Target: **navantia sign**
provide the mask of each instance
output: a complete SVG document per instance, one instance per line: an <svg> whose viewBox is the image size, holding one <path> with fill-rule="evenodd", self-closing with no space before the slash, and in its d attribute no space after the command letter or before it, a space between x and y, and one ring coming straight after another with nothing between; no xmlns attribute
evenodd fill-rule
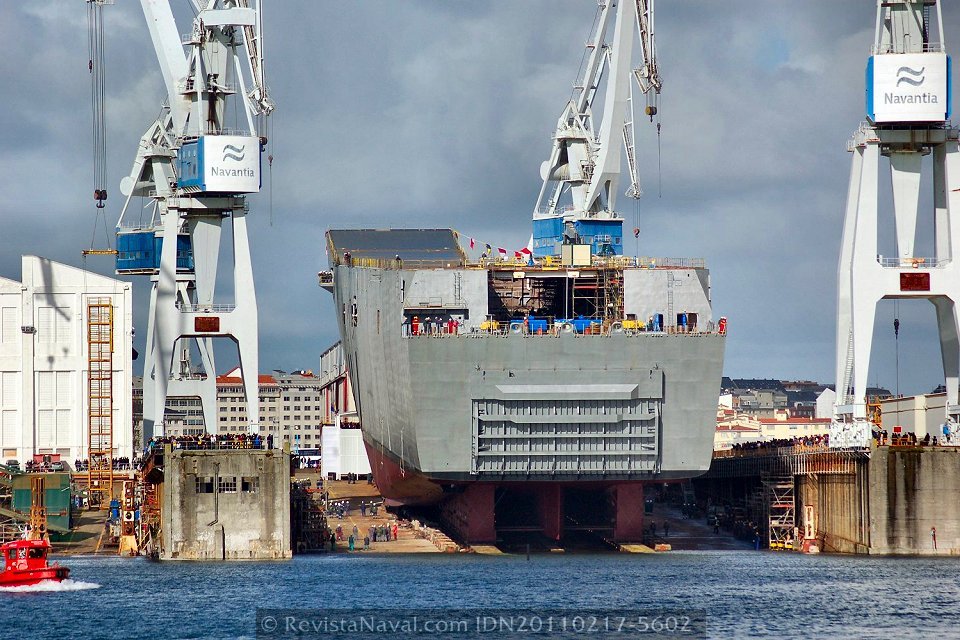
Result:
<svg viewBox="0 0 960 640"><path fill-rule="evenodd" d="M231 193L252 193L259 192L261 184L260 157L260 148L259 139L254 136L208 135L184 144L178 152L178 161L179 171L178 184L182 188L206 192Z"/></svg>
<svg viewBox="0 0 960 640"><path fill-rule="evenodd" d="M920 53L916 54L879 54L869 58L866 74L866 109L868 117L875 123L892 122L941 122L950 118L951 86L950 78L951 59L944 53Z"/></svg>

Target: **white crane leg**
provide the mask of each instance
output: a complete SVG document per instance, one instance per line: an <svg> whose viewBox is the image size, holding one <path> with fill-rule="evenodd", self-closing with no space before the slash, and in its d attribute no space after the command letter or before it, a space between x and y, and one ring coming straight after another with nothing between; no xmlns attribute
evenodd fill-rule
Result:
<svg viewBox="0 0 960 640"><path fill-rule="evenodd" d="M246 214L241 211L235 211L233 217L235 301L237 306L233 312L236 320L233 324L233 334L238 346L240 364L247 403L248 429L250 433L258 433L260 428L258 375L259 371L258 346L258 313L247 229Z"/></svg>

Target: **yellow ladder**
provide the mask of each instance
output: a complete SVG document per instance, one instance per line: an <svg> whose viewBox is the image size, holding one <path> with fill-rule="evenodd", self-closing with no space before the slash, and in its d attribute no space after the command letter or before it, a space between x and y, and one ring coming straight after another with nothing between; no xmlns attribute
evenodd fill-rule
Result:
<svg viewBox="0 0 960 640"><path fill-rule="evenodd" d="M87 303L88 392L88 454L87 477L88 496L91 506L98 504L108 505L112 498L114 478L113 466L113 382L112 378L113 366L112 358L113 348L113 306L110 298L92 298Z"/></svg>

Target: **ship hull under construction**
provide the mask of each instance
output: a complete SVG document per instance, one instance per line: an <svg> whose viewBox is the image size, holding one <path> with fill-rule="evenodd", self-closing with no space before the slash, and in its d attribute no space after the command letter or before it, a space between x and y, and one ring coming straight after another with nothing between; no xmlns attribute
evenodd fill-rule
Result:
<svg viewBox="0 0 960 640"><path fill-rule="evenodd" d="M539 531L556 540L578 527L599 531L613 540L638 540L642 534L642 484L691 478L709 469L725 338L710 319L709 279L704 268L680 266L605 264L577 268L507 264L469 264L449 230L329 231L332 272L328 286L335 296L344 351L373 473L383 497L404 504L439 504L448 524L468 543L493 542L510 530ZM682 308L683 325L662 320ZM658 318L657 327L637 318ZM579 317L580 323L557 319Z"/></svg>

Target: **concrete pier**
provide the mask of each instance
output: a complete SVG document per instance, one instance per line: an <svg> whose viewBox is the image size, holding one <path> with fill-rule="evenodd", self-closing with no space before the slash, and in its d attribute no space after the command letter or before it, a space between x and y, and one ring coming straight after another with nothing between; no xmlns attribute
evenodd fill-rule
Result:
<svg viewBox="0 0 960 640"><path fill-rule="evenodd" d="M160 558L178 560L247 560L288 559L292 557L290 525L290 454L281 450L259 449L225 450L206 449L190 450L166 448L164 455L161 485L161 523Z"/></svg>
<svg viewBox="0 0 960 640"><path fill-rule="evenodd" d="M795 501L793 512L797 530L802 533L806 527L815 532L816 543L822 551L879 555L960 555L960 506L955 497L960 491L960 449L952 447L874 446L867 450L841 452L792 447L744 452L740 456L716 457L709 473L696 482L700 491L720 500L742 503L758 521L764 514L763 482L766 477L775 474L793 478Z"/></svg>

